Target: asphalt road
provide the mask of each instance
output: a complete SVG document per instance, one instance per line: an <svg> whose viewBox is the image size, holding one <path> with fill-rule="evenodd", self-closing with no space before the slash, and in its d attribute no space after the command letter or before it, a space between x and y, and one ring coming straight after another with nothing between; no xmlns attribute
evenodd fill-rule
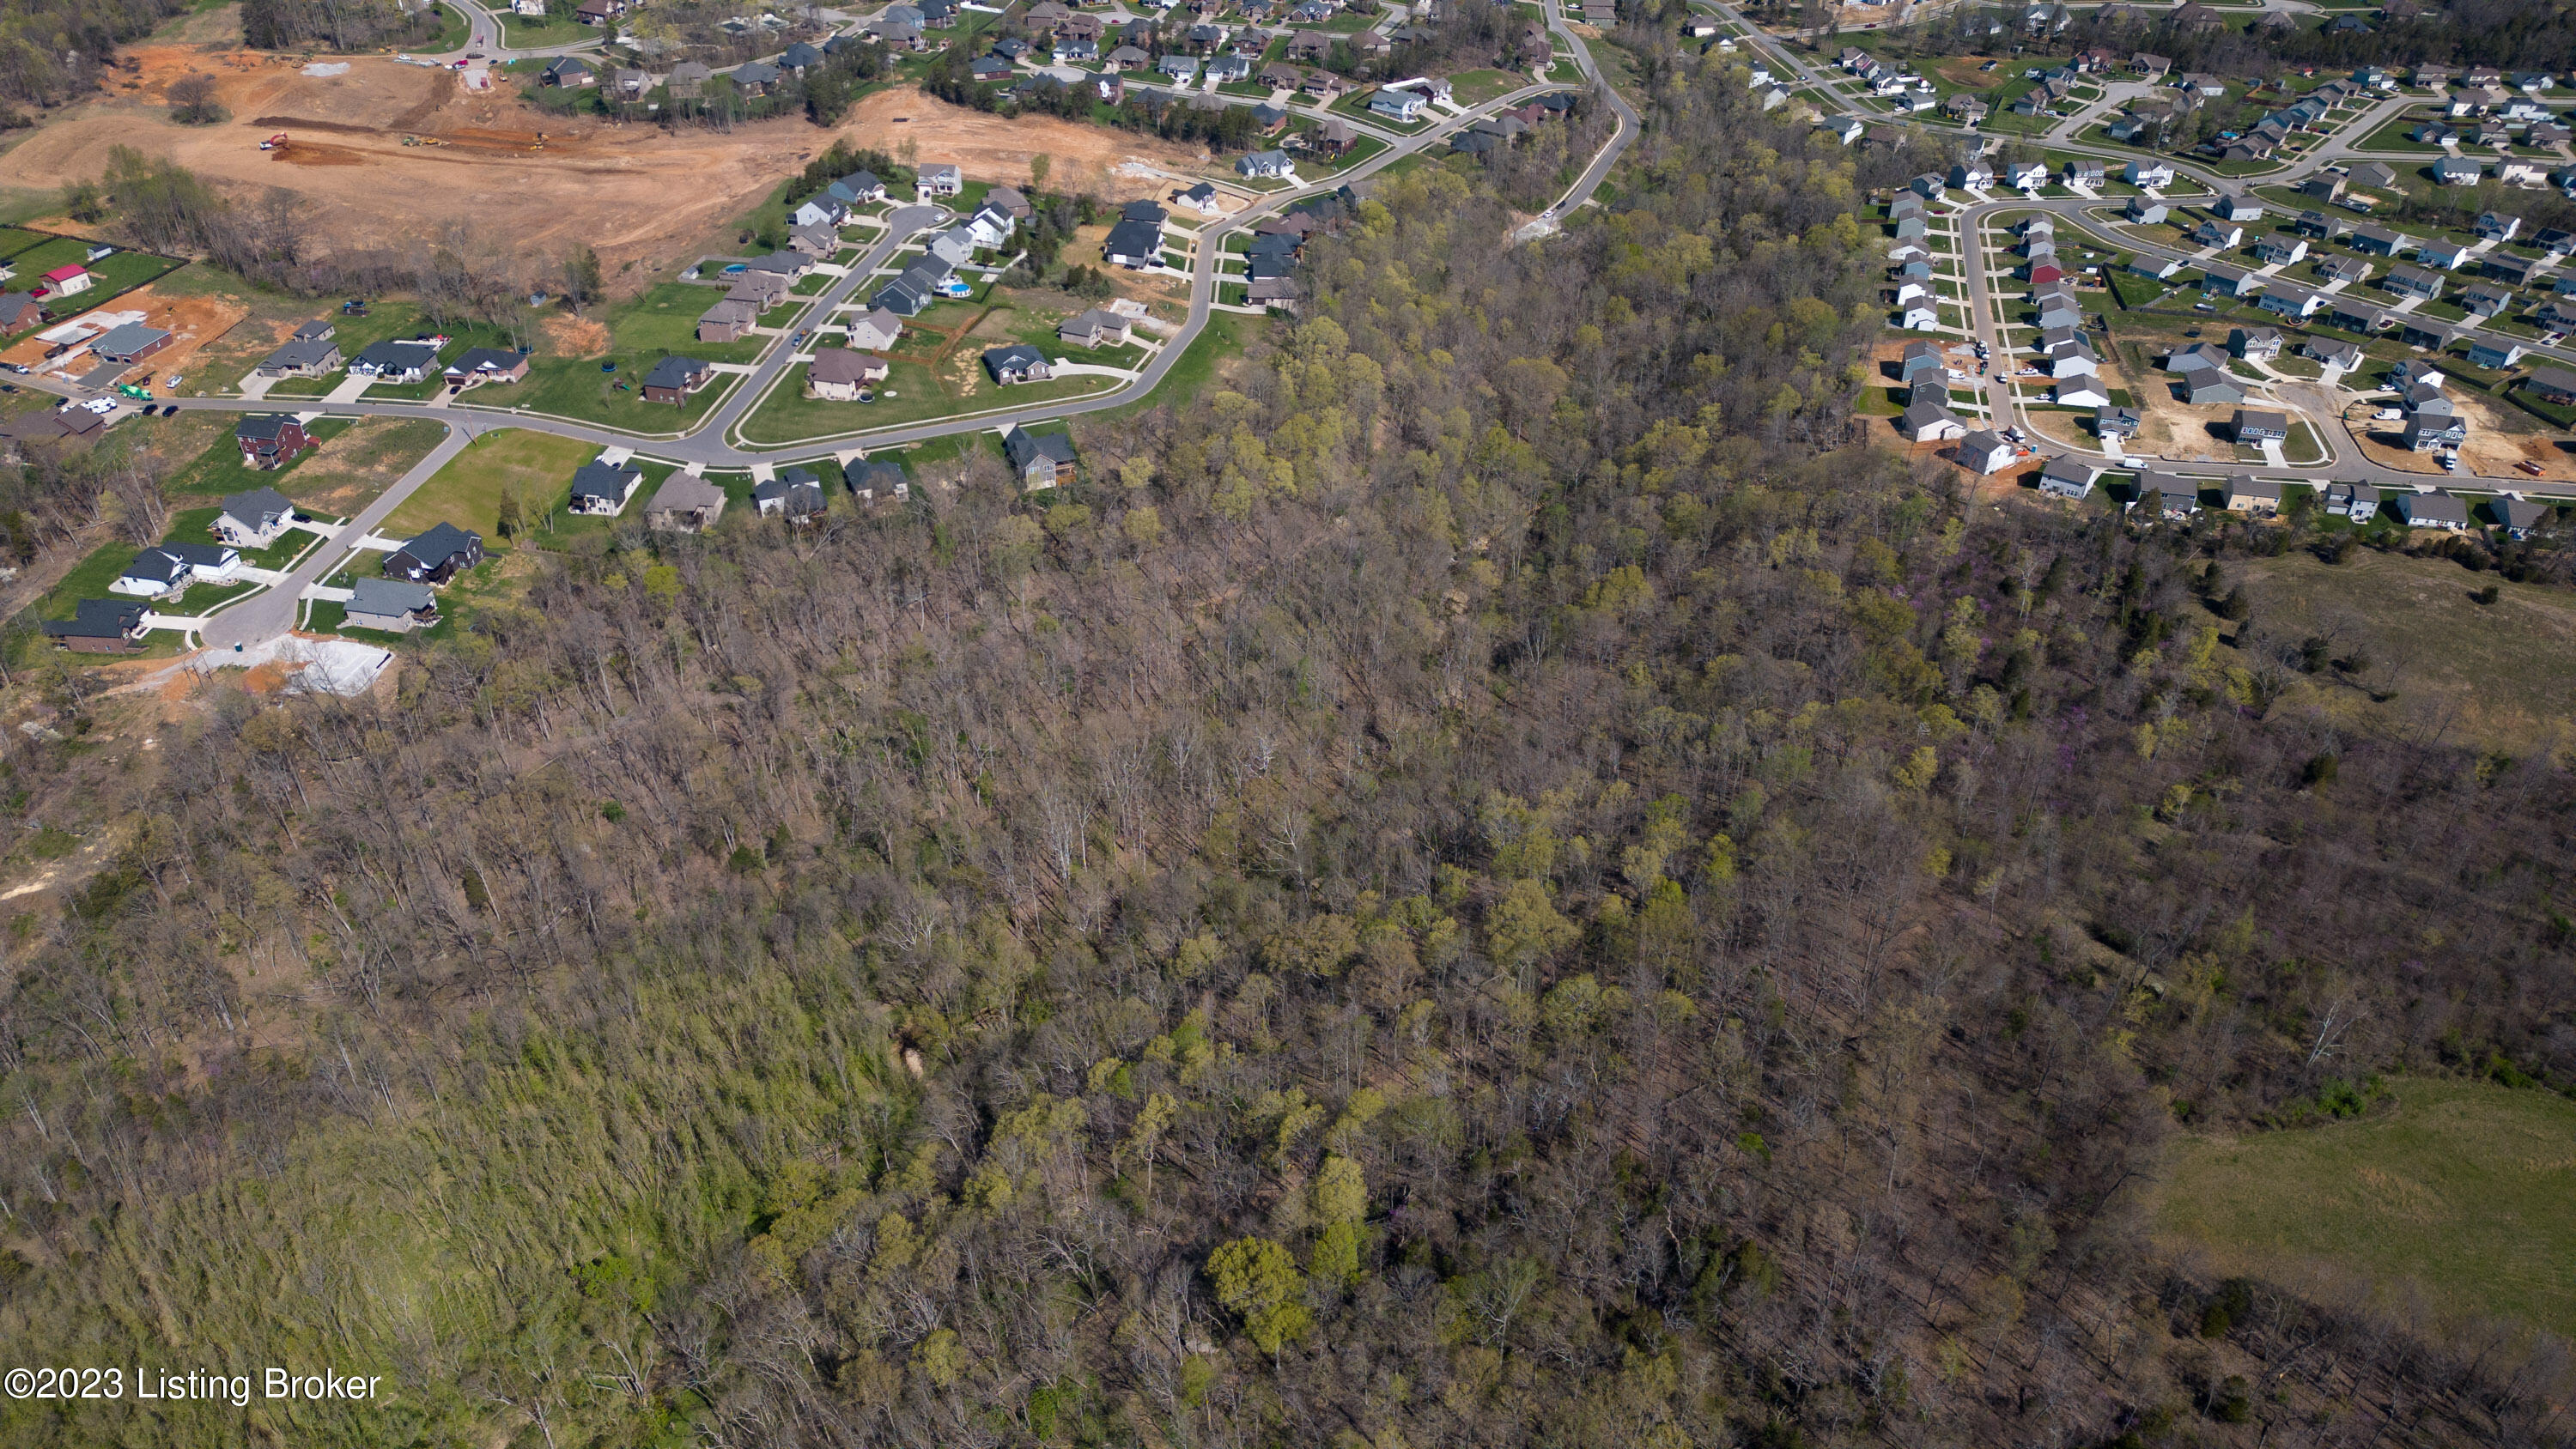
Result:
<svg viewBox="0 0 2576 1449"><path fill-rule="evenodd" d="M320 547L312 550L283 583L266 588L209 617L199 637L205 650L232 652L290 631L296 621L303 592L340 564L358 541L374 531L408 496L469 445L484 428L468 423L452 425L443 441Z"/></svg>

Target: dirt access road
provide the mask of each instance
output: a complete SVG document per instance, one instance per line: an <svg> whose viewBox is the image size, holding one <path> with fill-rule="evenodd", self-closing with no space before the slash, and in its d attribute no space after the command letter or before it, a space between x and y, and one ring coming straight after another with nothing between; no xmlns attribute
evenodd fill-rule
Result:
<svg viewBox="0 0 2576 1449"><path fill-rule="evenodd" d="M148 45L126 51L142 68L102 98L65 112L9 153L14 184L40 188L99 178L115 145L130 146L236 188L283 188L308 202L317 249L397 247L464 227L515 254L545 258L583 242L596 248L613 277L628 261L647 269L719 240L719 233L834 139L801 119L781 119L712 132L550 117L501 90L468 95L451 72L377 58L347 57L345 74L307 75L294 60L225 46ZM1025 182L1032 154L1054 157L1053 186L1121 197L1147 189L1111 174L1131 161L1166 170L1205 169L1204 153L1106 129L1038 118L1008 121L940 103L908 88L870 96L837 132L857 144L958 163L974 178ZM191 71L211 75L229 119L213 126L182 127L167 119L166 87ZM262 152L258 141L281 130L291 139L284 152ZM406 146L406 135L439 143Z"/></svg>

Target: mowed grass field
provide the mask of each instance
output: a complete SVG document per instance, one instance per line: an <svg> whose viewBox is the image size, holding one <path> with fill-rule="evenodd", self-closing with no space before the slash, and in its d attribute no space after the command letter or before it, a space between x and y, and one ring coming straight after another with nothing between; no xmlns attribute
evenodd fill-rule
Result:
<svg viewBox="0 0 2576 1449"><path fill-rule="evenodd" d="M2311 635L2331 638L2339 658L2357 642L2389 672L2397 690L2395 698L2375 705L2363 691L2336 683L2331 672L2308 677L2287 702L2315 701L2331 713L2356 721L2414 715L2435 702L2459 708L2453 737L2516 754L2554 742L2559 721L2576 717L2576 601L2540 586L2505 582L2492 572L2472 573L2449 561L2408 558L2355 547L2340 565L2327 565L2304 551L2238 566L2256 607L2252 623L2263 632L2295 643ZM2480 605L2470 596L2490 584L2501 590L2496 604Z"/></svg>
<svg viewBox="0 0 2576 1449"><path fill-rule="evenodd" d="M498 513L504 489L515 482L528 484L531 498L567 497L573 473L599 453L597 445L545 433L515 429L480 437L401 504L378 530L389 537L409 537L443 521L482 534L487 550L507 544L499 538Z"/></svg>
<svg viewBox="0 0 2576 1449"><path fill-rule="evenodd" d="M2563 1336L2576 1332L2576 1104L2546 1091L2409 1077L2396 1083L2394 1112L2315 1129L2283 1131L2232 1139L2187 1138L2176 1150L2157 1214L2160 1236L2205 1249L2220 1270L2294 1284L2318 1268L2366 1277L2382 1298L2418 1288L2436 1311L2460 1319L2509 1317Z"/></svg>

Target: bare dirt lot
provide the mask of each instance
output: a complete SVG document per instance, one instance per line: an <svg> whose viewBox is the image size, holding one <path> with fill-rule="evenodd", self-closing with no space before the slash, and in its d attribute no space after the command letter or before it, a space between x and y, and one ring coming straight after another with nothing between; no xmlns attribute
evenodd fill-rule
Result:
<svg viewBox="0 0 2576 1449"><path fill-rule="evenodd" d="M908 86L876 93L862 99L840 131L856 143L902 157L908 144L918 161L956 163L968 178L1025 184L1032 155L1050 156L1049 188L1123 200L1154 192L1152 170L1191 176L1211 166L1209 153L1138 134L1043 117L1004 118L949 105Z"/></svg>
<svg viewBox="0 0 2576 1449"><path fill-rule="evenodd" d="M198 295L161 295L150 285L108 300L103 307L112 312L141 311L144 324L172 332L172 344L140 364L140 369L157 375L189 373L199 352L223 337L248 314L247 309L230 300ZM32 365L42 361L49 345L30 336L0 355L0 361Z"/></svg>
<svg viewBox="0 0 2576 1449"><path fill-rule="evenodd" d="M2509 404L2494 400L2457 384L2446 391L2467 423L2470 435L2460 451L2464 471L2495 476L2515 475L2518 465L2526 460L2542 470L2540 476L2554 480L2576 480L2576 456L2568 452L2563 435L2545 431L2532 419ZM2400 424L2369 421L2366 410L2357 409L2346 425L2368 459L2385 466L2436 477L2446 474L2430 453L2415 453L2403 448Z"/></svg>
<svg viewBox="0 0 2576 1449"><path fill-rule="evenodd" d="M346 74L310 77L288 59L216 45L145 45L126 52L142 67L98 100L70 110L10 152L11 183L41 189L100 177L113 146L129 145L236 188L281 188L308 202L317 250L396 248L465 228L489 247L538 263L580 242L596 248L613 278L629 261L651 265L681 254L739 217L834 139L797 118L755 123L719 133L549 116L501 90L468 95L450 71L351 56ZM1206 168L1206 153L1120 132L1042 118L1007 120L947 105L908 88L869 96L837 132L859 145L959 164L971 178L1025 182L1033 154L1052 157L1051 185L1116 199L1152 188L1114 175L1122 166L1188 173ZM167 119L168 84L193 71L214 77L227 122L186 128ZM281 131L290 139L283 151L260 151L259 141Z"/></svg>

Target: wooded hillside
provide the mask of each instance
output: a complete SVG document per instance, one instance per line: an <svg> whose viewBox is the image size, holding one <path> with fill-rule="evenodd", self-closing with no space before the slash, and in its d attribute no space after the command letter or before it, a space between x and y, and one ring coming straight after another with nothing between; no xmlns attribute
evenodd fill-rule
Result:
<svg viewBox="0 0 2576 1449"><path fill-rule="evenodd" d="M2177 1119L2259 1127L2326 1110L2374 1071L2491 1071L2576 1083L2568 961L2569 761L2467 754L2437 724L2363 735L2277 704L2299 652L2213 607L2226 589L2189 535L1962 493L1955 473L1854 444L1850 413L1880 330L1880 242L1857 209L1923 158L1833 147L1688 60L1651 75L1652 112L1618 205L1542 248L1511 248L1504 202L1435 166L1383 186L1310 263L1315 303L1197 403L1084 426L1082 485L1026 499L989 463L964 486L793 536L762 522L543 558L526 607L428 649L391 702L268 701L231 689L147 755L86 740L118 707L61 681L65 739L7 738L21 807L94 812L125 843L67 902L13 915L0 1026L0 1363L335 1366L392 1376L390 1406L0 1404L0 1440L33 1443L1594 1446L2545 1443L2567 1435L2557 1350L2214 1281L2145 1242L2140 1206Z"/></svg>

